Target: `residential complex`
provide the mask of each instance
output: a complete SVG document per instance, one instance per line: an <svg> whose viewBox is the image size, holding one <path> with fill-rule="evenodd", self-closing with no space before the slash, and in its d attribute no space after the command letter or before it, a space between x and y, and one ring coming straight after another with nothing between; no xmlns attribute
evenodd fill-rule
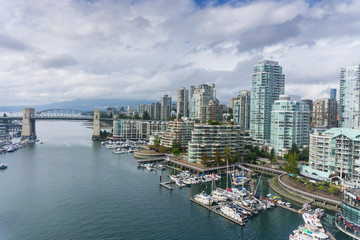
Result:
<svg viewBox="0 0 360 240"><path fill-rule="evenodd" d="M313 119L312 117L313 124L317 127L321 127L330 128L337 127L337 103L335 99L331 99L326 98L322 99L319 99L314 102L313 113Z"/></svg>
<svg viewBox="0 0 360 240"><path fill-rule="evenodd" d="M254 66L254 72L252 75L251 102L250 113L250 136L254 139L260 139L268 141L270 140L271 122L271 113L272 105L276 99L277 101L280 95L284 94L284 88L285 76L282 72L282 67L278 63L274 61L265 60L260 62Z"/></svg>
<svg viewBox="0 0 360 240"><path fill-rule="evenodd" d="M348 66L341 69L340 78L340 98L339 121L339 126L345 128L351 128L360 129L360 117L359 119L360 113L360 65L355 65L353 66Z"/></svg>
<svg viewBox="0 0 360 240"><path fill-rule="evenodd" d="M217 150L219 150L222 156L224 156L224 149L228 146L232 154L238 151L242 152L245 146L244 134L242 133L239 125L230 125L226 124L222 125L195 124L191 136L191 140L188 144L188 161L192 163L198 163L200 164L204 154L206 154L210 160L214 160L215 156Z"/></svg>
<svg viewBox="0 0 360 240"><path fill-rule="evenodd" d="M188 147L188 143L191 139L191 134L194 127L194 121L187 121L176 119L174 121L170 121L167 128L163 134L161 138L161 145L165 146L166 147L171 148L174 141L179 143L181 148L186 148Z"/></svg>
<svg viewBox="0 0 360 240"><path fill-rule="evenodd" d="M242 130L249 130L250 128L250 91L242 91L238 94L240 95L234 99L234 105L233 112L234 122L239 124L240 125Z"/></svg>
<svg viewBox="0 0 360 240"><path fill-rule="evenodd" d="M299 147L309 144L309 138L310 116L308 105L303 102L290 97L285 95L281 95L279 100L276 100L273 105L271 115L271 133L270 146L274 148L277 153L283 150L289 150L294 142Z"/></svg>
<svg viewBox="0 0 360 240"><path fill-rule="evenodd" d="M183 88L177 91L177 117L189 117L189 92L187 89Z"/></svg>
<svg viewBox="0 0 360 240"><path fill-rule="evenodd" d="M310 137L309 162L309 167L303 168L301 173L316 178L321 177L328 180L330 175L335 175L342 179L347 180L349 184L358 185L360 182L360 130L356 130L348 128L333 128L323 132L315 131Z"/></svg>
<svg viewBox="0 0 360 240"><path fill-rule="evenodd" d="M197 119L206 122L207 118L207 109L203 107L207 107L210 101L210 100L214 100L216 99L216 95L215 84L202 84L196 87L192 86L190 88L190 108L189 117L192 119Z"/></svg>
<svg viewBox="0 0 360 240"><path fill-rule="evenodd" d="M156 121L135 120L129 119L119 119L113 121L113 136L118 138L127 139L148 139L151 135L163 133L166 129L168 125L168 122Z"/></svg>

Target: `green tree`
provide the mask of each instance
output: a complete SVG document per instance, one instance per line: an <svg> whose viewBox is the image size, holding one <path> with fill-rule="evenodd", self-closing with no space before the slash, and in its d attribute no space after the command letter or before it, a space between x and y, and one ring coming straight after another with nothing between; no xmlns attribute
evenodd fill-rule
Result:
<svg viewBox="0 0 360 240"><path fill-rule="evenodd" d="M224 150L225 160L229 163L233 162L232 161L230 148L227 146Z"/></svg>
<svg viewBox="0 0 360 240"><path fill-rule="evenodd" d="M291 154L295 154L293 153L299 154L300 152L296 144L297 143L292 143L292 146L288 154L290 155Z"/></svg>
<svg viewBox="0 0 360 240"><path fill-rule="evenodd" d="M148 112L146 111L145 110L142 116L142 119L146 120L150 120L150 116Z"/></svg>
<svg viewBox="0 0 360 240"><path fill-rule="evenodd" d="M168 121L174 121L174 120L176 117L176 115L171 115L168 117Z"/></svg>
<svg viewBox="0 0 360 240"><path fill-rule="evenodd" d="M252 152L248 153L245 157L245 161L249 163L253 163L255 164L258 158L258 157L255 152Z"/></svg>
<svg viewBox="0 0 360 240"><path fill-rule="evenodd" d="M269 157L272 164L276 164L276 161L275 152L274 148L273 148L270 153L270 156Z"/></svg>
<svg viewBox="0 0 360 240"><path fill-rule="evenodd" d="M173 141L172 144L172 152L175 156L179 155L181 151L180 150L180 143L176 141Z"/></svg>
<svg viewBox="0 0 360 240"><path fill-rule="evenodd" d="M133 119L140 119L140 118L138 114L139 113L135 113L133 116Z"/></svg>
<svg viewBox="0 0 360 240"><path fill-rule="evenodd" d="M218 167L219 166L221 162L221 153L219 149L217 149L215 153L215 165L216 163Z"/></svg>
<svg viewBox="0 0 360 240"><path fill-rule="evenodd" d="M309 159L309 147L306 147L305 149L304 147L300 155L300 160L304 161L308 161Z"/></svg>
<svg viewBox="0 0 360 240"><path fill-rule="evenodd" d="M155 146L159 146L161 141L161 140L160 136L156 135L154 137L154 144Z"/></svg>
<svg viewBox="0 0 360 240"><path fill-rule="evenodd" d="M203 153L201 160L201 164L205 166L207 166L208 162L209 158L208 160L208 155L205 153Z"/></svg>
<svg viewBox="0 0 360 240"><path fill-rule="evenodd" d="M285 165L285 171L289 173L297 174L298 173L297 162L298 162L299 156L297 153L292 153L294 154L289 154L289 156L286 164Z"/></svg>
<svg viewBox="0 0 360 240"><path fill-rule="evenodd" d="M241 162L242 158L241 152L237 150L236 150L233 157L233 161L236 162Z"/></svg>
<svg viewBox="0 0 360 240"><path fill-rule="evenodd" d="M179 114L178 112L177 119L181 119L182 117L180 113Z"/></svg>
<svg viewBox="0 0 360 240"><path fill-rule="evenodd" d="M333 195L335 194L338 193L338 188L337 188L333 186L334 187L331 187L327 190Z"/></svg>

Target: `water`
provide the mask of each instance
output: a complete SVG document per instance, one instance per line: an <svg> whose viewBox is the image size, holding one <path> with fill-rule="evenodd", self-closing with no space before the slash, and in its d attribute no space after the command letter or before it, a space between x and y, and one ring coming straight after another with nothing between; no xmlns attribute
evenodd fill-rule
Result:
<svg viewBox="0 0 360 240"><path fill-rule="evenodd" d="M1 191L0 204L0 239L124 239L288 239L289 234L303 222L298 214L279 208L275 208L252 217L243 228L189 201L190 188L177 189L177 187L172 191L159 187L158 183L160 174L166 179L166 172L148 172L144 169L137 168L137 164L132 155L115 155L99 143L91 141L92 130L85 127L82 122L62 121L36 121L37 136L45 144L35 143L12 153L0 155L0 163L8 163L8 169L0 172ZM200 185L191 187L194 193L209 189L211 185ZM348 239L342 234L337 232L336 239ZM268 185L265 181L263 187L264 192L269 192ZM332 216L328 216L326 221L330 221ZM330 230L335 233L336 229Z"/></svg>

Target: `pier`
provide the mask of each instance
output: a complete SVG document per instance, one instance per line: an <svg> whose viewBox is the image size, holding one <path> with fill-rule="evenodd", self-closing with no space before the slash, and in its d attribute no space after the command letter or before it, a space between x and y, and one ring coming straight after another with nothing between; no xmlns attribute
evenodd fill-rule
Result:
<svg viewBox="0 0 360 240"><path fill-rule="evenodd" d="M172 180L170 180L167 182L162 182L162 176L160 176L160 180L159 185L163 187L168 189L169 190L173 190L172 184Z"/></svg>
<svg viewBox="0 0 360 240"><path fill-rule="evenodd" d="M165 161L165 157L160 157L156 158L152 158L142 159L137 160L138 165L139 164L143 163L158 162Z"/></svg>
<svg viewBox="0 0 360 240"><path fill-rule="evenodd" d="M220 206L218 205L211 206L203 204L197 201L191 197L190 200L191 201L217 214L241 226L245 225L246 224L242 221L237 221L229 217L224 214L219 210Z"/></svg>

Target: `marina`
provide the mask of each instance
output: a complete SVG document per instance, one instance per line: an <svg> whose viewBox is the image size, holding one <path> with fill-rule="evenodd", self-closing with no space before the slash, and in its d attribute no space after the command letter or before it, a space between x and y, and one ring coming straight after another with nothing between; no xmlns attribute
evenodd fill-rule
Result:
<svg viewBox="0 0 360 240"><path fill-rule="evenodd" d="M269 210L247 217L243 227L223 215L218 204L212 206L214 211L190 200L191 190L195 195L204 191L209 194L217 188L226 189L226 179L223 174L221 180L216 181L216 188L209 181L178 188L175 183L170 184L169 176L187 171L168 166L166 170L149 170L140 166L132 154L114 154L99 142L88 141L88 130L75 122L61 124L50 121L41 121L37 127L38 136L45 144L32 143L10 154L1 154L1 161L8 164L9 169L1 172L3 198L0 199L0 210L2 225L1 239L55 239L59 236L64 239L80 239L90 235L89 239L104 239L103 231L117 239L121 238L132 239L196 239L201 238L224 239L288 239L291 232L304 222L298 212L288 210L283 207L273 207ZM275 194L269 187L267 177L257 188L260 195ZM329 224L325 227L338 239L348 239ZM58 128L61 134L53 137L48 129ZM333 221L333 215L325 216L324 224ZM164 186L172 187L172 191L160 185L160 175ZM257 184L260 173L255 179L255 189ZM61 227L53 223L63 222ZM153 168L162 162L152 164ZM190 225L193 230L188 232ZM70 126L70 131L64 131Z"/></svg>

